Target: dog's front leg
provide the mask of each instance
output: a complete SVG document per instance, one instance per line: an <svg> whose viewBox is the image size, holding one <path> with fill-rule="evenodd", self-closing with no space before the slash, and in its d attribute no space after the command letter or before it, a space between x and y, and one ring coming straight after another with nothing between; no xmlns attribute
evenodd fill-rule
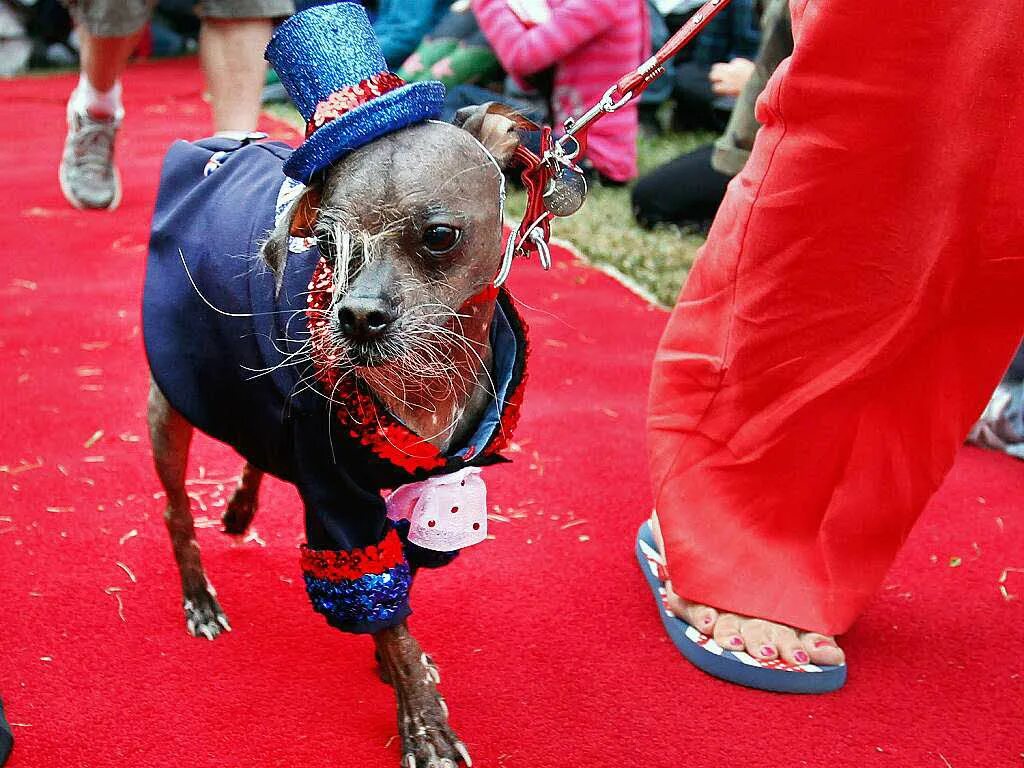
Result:
<svg viewBox="0 0 1024 768"><path fill-rule="evenodd" d="M219 635L222 629L231 630L228 621L206 576L200 557L188 495L185 486L186 471L193 428L182 415L173 408L153 381L150 390L148 405L148 420L154 460L157 473L166 493L167 504L164 515L181 579L183 594L183 607L187 628L190 634L212 640Z"/></svg>
<svg viewBox="0 0 1024 768"><path fill-rule="evenodd" d="M398 626L380 631L374 637L380 662L385 678L395 689L398 708L398 728L402 743L402 768L454 768L461 759L467 767L472 765L467 749L449 725L447 707L436 687L440 678L436 668L404 624Z"/></svg>

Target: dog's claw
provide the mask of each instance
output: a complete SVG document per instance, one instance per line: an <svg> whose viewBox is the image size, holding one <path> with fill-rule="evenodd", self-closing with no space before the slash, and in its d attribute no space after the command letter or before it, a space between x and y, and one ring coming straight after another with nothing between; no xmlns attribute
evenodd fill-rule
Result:
<svg viewBox="0 0 1024 768"><path fill-rule="evenodd" d="M417 768L415 755L409 752L405 757L404 762L408 768Z"/></svg>
<svg viewBox="0 0 1024 768"><path fill-rule="evenodd" d="M202 637L212 641L224 631L232 630L226 616L217 601L210 586L205 589L192 590L189 597L183 601L183 608L185 616L187 629L190 635L198 638Z"/></svg>
<svg viewBox="0 0 1024 768"><path fill-rule="evenodd" d="M455 749L460 755L467 768L472 768L473 763L466 747L462 742L457 742L454 746Z"/></svg>
<svg viewBox="0 0 1024 768"><path fill-rule="evenodd" d="M438 668L434 664L431 658L425 653L423 653L420 660L422 665L427 669L428 679L434 683L435 685L440 684L441 680Z"/></svg>
<svg viewBox="0 0 1024 768"><path fill-rule="evenodd" d="M444 698L439 696L438 701L440 707L446 719L450 716L448 707Z"/></svg>

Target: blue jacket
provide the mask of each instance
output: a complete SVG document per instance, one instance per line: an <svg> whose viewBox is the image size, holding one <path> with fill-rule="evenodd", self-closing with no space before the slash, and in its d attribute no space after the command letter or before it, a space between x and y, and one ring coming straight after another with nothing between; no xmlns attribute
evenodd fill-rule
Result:
<svg viewBox="0 0 1024 768"><path fill-rule="evenodd" d="M323 393L301 380L310 371L297 355L309 336L305 310L310 278L321 257L316 246L289 254L281 291L275 299L274 277L260 260L259 249L294 183L280 169L291 148L272 142L243 145L229 139L213 138L194 143L175 142L165 159L153 221L143 303L144 342L154 381L172 405L194 426L235 448L252 465L295 484L304 502L308 549L319 552L359 554L382 543L392 530L380 492L437 473L502 461L494 449L508 437L525 368L525 335L520 321L507 298L501 295L492 333L499 396L467 445L425 468L411 468L389 452L389 442L378 435L359 433L341 422ZM400 622L408 613L407 584L401 594L366 596L367 581L328 579L323 574L338 571L312 568L305 571L313 603L333 624L349 631L371 631ZM404 542L405 581L410 567L441 565L452 557L427 552ZM401 571L390 574L390 587L403 580ZM374 422L360 428L373 434Z"/></svg>

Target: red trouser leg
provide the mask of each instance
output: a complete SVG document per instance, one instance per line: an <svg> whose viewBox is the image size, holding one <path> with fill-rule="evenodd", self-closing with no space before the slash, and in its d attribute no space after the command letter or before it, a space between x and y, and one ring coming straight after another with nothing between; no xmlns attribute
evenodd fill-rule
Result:
<svg viewBox="0 0 1024 768"><path fill-rule="evenodd" d="M795 53L777 72L757 105L762 127L746 169L734 180L666 329L655 361L649 415L650 457L656 504L665 539L670 574L678 594L721 608L828 633L845 632L876 589L914 522L952 464L956 451L1011 358L1024 330L1024 67L1020 43L1024 6L1017 2L969 6L950 0L922 3L869 0L793 0Z"/></svg>

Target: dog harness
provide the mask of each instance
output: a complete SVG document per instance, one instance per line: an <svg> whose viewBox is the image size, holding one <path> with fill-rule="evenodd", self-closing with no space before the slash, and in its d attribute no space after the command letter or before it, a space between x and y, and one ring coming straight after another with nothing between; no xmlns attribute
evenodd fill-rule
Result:
<svg viewBox="0 0 1024 768"><path fill-rule="evenodd" d="M280 292L275 297L275 279L259 258L259 249L279 216L300 191L280 170L292 151L280 143L214 138L193 143L175 142L164 161L153 223L143 303L144 342L154 380L172 406L196 427L235 448L250 464L296 485L305 508L306 543L301 550L301 564L312 606L342 631L365 633L396 625L409 616L408 592L415 568L443 566L456 555L458 547L483 537L478 516L461 528L452 521L463 511L458 494L480 494L479 468L499 461L517 420L523 390L527 347L525 328L505 291L499 291L491 335L496 397L467 442L444 454L426 443L389 413L360 381L315 368L308 351L328 329L322 310L331 305L330 265L313 241L291 240ZM401 489L391 500L391 519L384 492Z"/></svg>

